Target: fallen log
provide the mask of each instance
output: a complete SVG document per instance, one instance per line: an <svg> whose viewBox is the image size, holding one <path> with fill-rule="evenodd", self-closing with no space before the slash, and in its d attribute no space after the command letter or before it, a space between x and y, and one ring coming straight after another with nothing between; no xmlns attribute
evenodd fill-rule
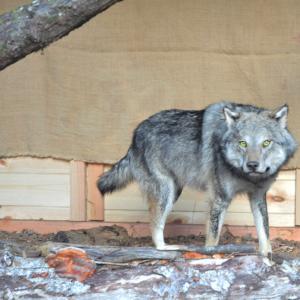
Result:
<svg viewBox="0 0 300 300"><path fill-rule="evenodd" d="M237 253L250 254L257 253L255 245L243 244L236 245L232 244L208 247L202 246L185 246L180 250L164 251L149 247L128 247L106 246L96 246L72 244L47 242L41 246L41 251L43 256L46 256L50 254L56 253L62 249L67 248L78 248L84 250L89 257L95 261L121 263L137 260L152 260L150 259L174 260L182 258L182 252L197 252L209 255L220 253L227 254Z"/></svg>

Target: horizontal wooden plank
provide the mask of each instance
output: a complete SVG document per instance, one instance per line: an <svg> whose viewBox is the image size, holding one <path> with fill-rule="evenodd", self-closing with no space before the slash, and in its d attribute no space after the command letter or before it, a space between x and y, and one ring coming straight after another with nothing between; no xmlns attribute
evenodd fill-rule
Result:
<svg viewBox="0 0 300 300"><path fill-rule="evenodd" d="M238 212L239 213L231 212L227 212L225 219L224 224L230 225L249 226L254 226L254 221L252 213ZM270 213L269 216L269 222L270 226L275 227L291 227L295 226L294 215L295 214L282 214ZM206 220L207 214L202 212L195 212L193 216L193 224L205 224Z"/></svg>
<svg viewBox="0 0 300 300"><path fill-rule="evenodd" d="M296 180L296 170L284 170L280 171L276 179L277 180Z"/></svg>
<svg viewBox="0 0 300 300"><path fill-rule="evenodd" d="M149 222L149 215L148 211L141 211L119 210L105 210L105 222ZM207 212L171 212L168 218L168 223L187 224L206 224ZM227 212L225 219L225 224L231 225L252 226L254 225L253 217L252 213L239 213ZM295 221L294 214L279 214L273 213L269 215L270 226L279 227L291 227L295 225Z"/></svg>
<svg viewBox="0 0 300 300"><path fill-rule="evenodd" d="M194 211L200 208L203 210L201 211L207 211L209 206L208 200L205 193L194 190L190 188L185 188L182 193L182 194L178 200L175 204L173 209L177 211L185 211L189 210Z"/></svg>
<svg viewBox="0 0 300 300"><path fill-rule="evenodd" d="M291 180L277 180L272 186L267 195L268 201L268 208L270 213L295 213L295 181ZM144 197L142 196L137 184L131 184L126 189L110 194L105 197L105 208L111 210L115 209L132 210L147 210L147 203ZM204 193L199 192L186 187L179 199L175 204L172 211L197 211L199 212L208 210L209 204ZM229 212L251 212L249 202L247 196L241 195L234 199L229 208Z"/></svg>
<svg viewBox="0 0 300 300"><path fill-rule="evenodd" d="M105 210L104 215L104 221L107 222L149 222L150 218L149 212L148 211L144 211L116 210ZM193 212L171 212L171 213L168 218L168 223L193 224Z"/></svg>
<svg viewBox="0 0 300 300"><path fill-rule="evenodd" d="M0 218L25 219L23 220L69 220L70 211L70 207L50 207L30 206L0 206Z"/></svg>
<svg viewBox="0 0 300 300"><path fill-rule="evenodd" d="M295 213L295 181L285 180L279 180L274 183L270 189L267 194L268 209L269 213ZM235 197L229 207L228 212L251 212L248 196L244 195L240 195ZM193 191L189 191L187 195L190 197L194 197L198 199L195 203L194 211L200 212L203 211L208 211L209 205L204 193L200 193ZM184 209L185 202L181 202L181 209ZM191 201L190 199L186 199L187 201ZM177 209L179 206L177 204ZM180 198L178 202L180 202Z"/></svg>
<svg viewBox="0 0 300 300"><path fill-rule="evenodd" d="M150 216L148 211L142 211L116 210L105 210L104 215L104 221L107 222L149 222L150 218L149 219ZM172 223L191 224L193 219L193 213L191 212L173 212L169 215L168 219L168 223Z"/></svg>
<svg viewBox="0 0 300 300"><path fill-rule="evenodd" d="M294 214L282 213L284 214L274 213L270 213L269 216L269 222L270 226L275 227L291 227L295 226L295 218ZM232 225L247 225L252 226L254 225L254 221L252 213L228 213L226 217L225 218L225 224Z"/></svg>
<svg viewBox="0 0 300 300"><path fill-rule="evenodd" d="M0 160L0 173L24 173L45 174L43 173L52 174L70 174L70 164L66 161L48 158L42 158L20 157L17 158L9 158Z"/></svg>
<svg viewBox="0 0 300 300"><path fill-rule="evenodd" d="M145 198L141 193L136 182L128 186L124 189L105 196L105 209L113 209L136 210L147 210L148 208L147 202ZM175 204L173 210L176 211L194 211L196 206L196 202L205 201L204 197L204 193L199 192L188 188L185 188L182 193L182 194L178 200ZM207 203L202 207L208 207Z"/></svg>
<svg viewBox="0 0 300 300"><path fill-rule="evenodd" d="M80 230L116 225L123 227L128 231L128 234L134 237L150 236L150 227L148 223L142 222L137 223L127 222L110 222L88 221L77 222L50 220L24 220L0 219L0 230L11 232L21 231L25 229L28 230L32 230L38 233L43 234L55 233L59 231ZM171 237L182 235L187 235L192 234L197 235L201 235L205 233L205 226L197 224L167 224L164 232L166 236ZM300 241L300 227L270 227L270 234L271 240L278 238L280 238L292 241ZM235 236L242 237L246 235L251 235L256 239L256 230L254 226L234 226L226 225L227 229Z"/></svg>
<svg viewBox="0 0 300 300"><path fill-rule="evenodd" d="M147 207L147 202L141 193L136 183L134 183L129 185L124 189L115 192L111 194L106 194L105 197L105 206L104 204L105 209L116 209L139 210L147 210L148 206Z"/></svg>
<svg viewBox="0 0 300 300"><path fill-rule="evenodd" d="M18 173L6 174L0 173L0 205L9 205L32 206L43 206L64 207L70 205L70 178L68 174L35 174L27 173L29 174Z"/></svg>
<svg viewBox="0 0 300 300"><path fill-rule="evenodd" d="M148 211L140 211L134 210L136 211L126 210L128 211L122 210L113 210L105 209L104 214L104 221L107 222L149 222L149 215Z"/></svg>

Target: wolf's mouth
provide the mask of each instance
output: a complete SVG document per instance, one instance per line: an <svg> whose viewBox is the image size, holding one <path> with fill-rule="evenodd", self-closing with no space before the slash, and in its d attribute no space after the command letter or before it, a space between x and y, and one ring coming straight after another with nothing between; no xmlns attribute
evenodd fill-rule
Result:
<svg viewBox="0 0 300 300"><path fill-rule="evenodd" d="M266 173L264 172L249 172L248 175L253 176L255 177L264 175Z"/></svg>
<svg viewBox="0 0 300 300"><path fill-rule="evenodd" d="M253 172L255 171L248 172L248 175L255 177L266 175L269 173L270 168L268 166L264 172L259 172L257 171Z"/></svg>

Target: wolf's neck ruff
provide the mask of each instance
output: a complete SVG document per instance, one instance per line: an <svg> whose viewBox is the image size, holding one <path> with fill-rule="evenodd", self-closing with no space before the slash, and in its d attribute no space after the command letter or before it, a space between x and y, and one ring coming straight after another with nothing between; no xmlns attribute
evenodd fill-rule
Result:
<svg viewBox="0 0 300 300"><path fill-rule="evenodd" d="M144 121L135 129L130 147L126 155L98 180L98 189L104 194L125 187L130 181L137 181L142 191L148 199L151 216L151 225L153 241L158 249L175 249L164 244L163 231L167 217L185 185L198 189L205 188L211 204L207 225L207 245L217 245L225 213L233 197L238 193L248 193L258 232L261 253L267 255L271 250L268 234L268 219L265 195L270 185L280 169L296 151L296 142L287 128L287 106L283 106L273 111L258 107L227 102L221 102L209 106L205 109L199 111L187 110L168 110L157 113Z"/></svg>

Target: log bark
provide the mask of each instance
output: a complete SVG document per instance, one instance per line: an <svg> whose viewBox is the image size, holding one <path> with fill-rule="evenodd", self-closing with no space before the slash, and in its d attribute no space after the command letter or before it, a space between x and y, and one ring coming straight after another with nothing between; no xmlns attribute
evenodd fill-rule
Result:
<svg viewBox="0 0 300 300"><path fill-rule="evenodd" d="M73 247L81 249L85 251L89 257L95 261L122 263L138 260L164 259L169 260L174 260L182 257L182 251L191 251L209 255L219 253L229 254L234 253L243 253L252 254L256 253L256 249L255 245L242 244L236 245L232 244L209 247L201 246L186 246L184 250L180 251L163 251L148 247L127 247L105 246L94 246L73 244L55 243L50 242L42 245L42 252L44 257L51 253L57 253L58 251L67 247Z"/></svg>
<svg viewBox="0 0 300 300"><path fill-rule="evenodd" d="M79 27L93 17L121 0L34 0L31 4L22 6L13 11L4 14L0 16L0 70L19 60L29 54L44 48L51 43L66 35L71 31Z"/></svg>

